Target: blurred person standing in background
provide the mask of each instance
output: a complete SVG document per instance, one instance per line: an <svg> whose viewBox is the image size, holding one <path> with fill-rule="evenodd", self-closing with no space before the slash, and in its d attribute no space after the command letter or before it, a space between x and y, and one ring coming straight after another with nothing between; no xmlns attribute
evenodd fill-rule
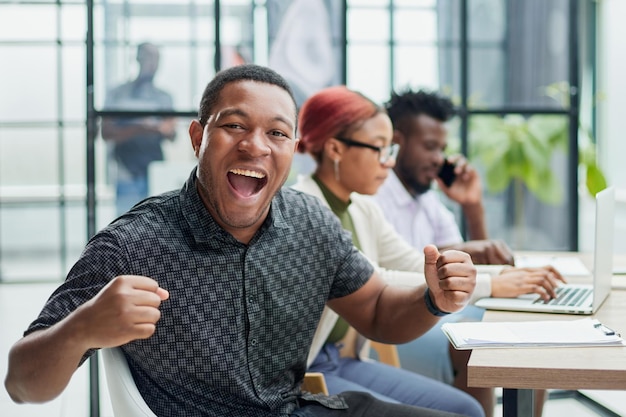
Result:
<svg viewBox="0 0 626 417"><path fill-rule="evenodd" d="M112 154L116 164L114 174L116 185L116 211L119 216L135 204L148 196L148 167L151 162L163 160L163 151L161 146L163 139L172 140L176 137L175 118L169 117L143 116L145 117L111 117L103 118L102 127L102 138L112 144ZM107 95L104 108L108 110L149 111L173 110L173 101L170 94L154 85L154 78L159 66L160 55L158 47L151 43L140 43L137 48L137 61L139 65L139 72L135 79L112 89Z"/></svg>

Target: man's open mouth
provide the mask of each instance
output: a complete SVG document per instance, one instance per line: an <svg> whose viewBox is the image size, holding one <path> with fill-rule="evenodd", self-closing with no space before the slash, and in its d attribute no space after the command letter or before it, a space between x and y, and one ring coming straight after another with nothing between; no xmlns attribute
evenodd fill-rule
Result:
<svg viewBox="0 0 626 417"><path fill-rule="evenodd" d="M267 183L266 175L257 171L242 169L231 169L227 175L229 182L236 192L245 197L249 197L259 192Z"/></svg>

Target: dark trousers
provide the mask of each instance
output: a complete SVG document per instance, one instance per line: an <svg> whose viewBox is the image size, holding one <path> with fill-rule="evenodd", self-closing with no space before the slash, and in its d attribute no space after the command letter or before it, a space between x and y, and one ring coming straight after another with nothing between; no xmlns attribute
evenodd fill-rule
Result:
<svg viewBox="0 0 626 417"><path fill-rule="evenodd" d="M349 391L367 392L378 399L388 403L398 403L431 409L463 414L472 417L484 417L484 412L479 402L473 397L468 394L449 385L400 368L396 368L376 361L364 361L352 358L340 357L339 351L335 345L326 343L308 370L323 373L330 395L337 394Z"/></svg>

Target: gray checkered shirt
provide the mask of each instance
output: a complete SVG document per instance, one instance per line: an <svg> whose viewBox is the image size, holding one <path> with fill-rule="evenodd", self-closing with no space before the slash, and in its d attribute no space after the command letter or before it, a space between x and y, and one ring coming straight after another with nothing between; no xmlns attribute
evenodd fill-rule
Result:
<svg viewBox="0 0 626 417"><path fill-rule="evenodd" d="M96 294L113 277L123 274L145 275L153 278L170 293L170 298L161 304L162 317L153 336L146 340L137 340L123 346L139 390L152 410L159 416L286 416L305 401L317 401L331 408L346 408L342 398L302 395L299 388L306 369L306 357L326 300L352 293L363 285L373 272L371 265L353 246L350 238L330 211L322 207L316 198L284 187L273 200L270 215L248 245L240 243L218 225L206 211L195 189L195 171L182 189L147 199L98 233L88 244L64 283L54 293L26 333L51 326Z"/></svg>

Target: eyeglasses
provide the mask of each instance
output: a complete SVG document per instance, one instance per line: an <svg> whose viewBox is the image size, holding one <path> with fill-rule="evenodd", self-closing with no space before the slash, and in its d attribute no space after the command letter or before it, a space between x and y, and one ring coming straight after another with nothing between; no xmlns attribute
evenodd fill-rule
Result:
<svg viewBox="0 0 626 417"><path fill-rule="evenodd" d="M386 163L391 159L396 159L399 149L399 144L392 144L388 146L381 147L352 140L353 139L338 137L334 137L339 141L346 144L346 145L371 149L377 151L379 154L379 163L384 165Z"/></svg>

